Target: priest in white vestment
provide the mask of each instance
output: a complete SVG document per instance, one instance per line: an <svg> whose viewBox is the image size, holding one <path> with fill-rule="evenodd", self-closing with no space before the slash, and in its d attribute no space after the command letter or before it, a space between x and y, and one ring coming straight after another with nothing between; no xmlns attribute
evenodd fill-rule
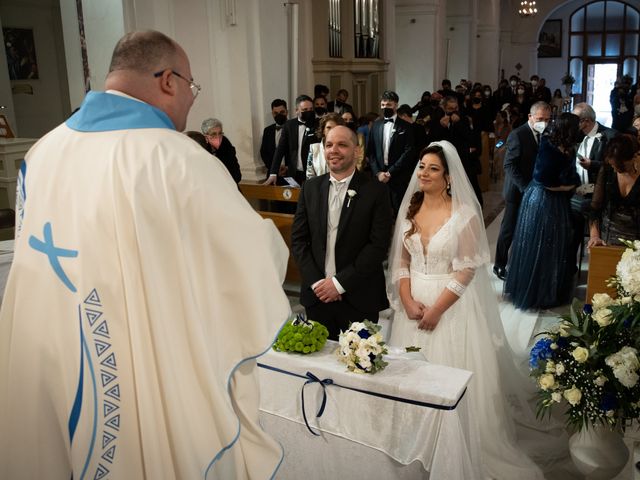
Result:
<svg viewBox="0 0 640 480"><path fill-rule="evenodd" d="M78 112L39 141L27 154L19 191L19 234L0 316L0 479L222 479L271 478L282 459L281 447L259 428L256 358L268 349L291 310L282 287L288 251L272 222L261 219L244 200L225 167L182 133L189 110L200 88L193 80L187 55L174 41L155 31L127 34L116 46L104 92L90 92Z"/></svg>

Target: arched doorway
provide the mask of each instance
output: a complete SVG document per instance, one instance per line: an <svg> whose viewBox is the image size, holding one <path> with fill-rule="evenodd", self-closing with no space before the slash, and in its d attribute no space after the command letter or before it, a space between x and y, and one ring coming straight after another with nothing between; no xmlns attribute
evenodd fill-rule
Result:
<svg viewBox="0 0 640 480"><path fill-rule="evenodd" d="M605 92L599 90L613 87L610 81L628 74L634 84L638 82L638 56L640 49L640 11L625 2L615 0L593 1L579 8L571 14L569 24L569 42L568 71L576 80L573 91L577 95L584 101L594 104L594 92L602 100ZM607 80L598 81L598 76Z"/></svg>

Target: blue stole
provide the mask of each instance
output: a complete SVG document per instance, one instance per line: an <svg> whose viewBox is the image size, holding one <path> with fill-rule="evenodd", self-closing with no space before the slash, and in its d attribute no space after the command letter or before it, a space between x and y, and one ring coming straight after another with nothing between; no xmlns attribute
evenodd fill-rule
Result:
<svg viewBox="0 0 640 480"><path fill-rule="evenodd" d="M156 128L166 128L175 130L175 126L166 113L151 105L140 101L114 94L90 91L86 96L80 108L65 123L71 129L82 132L98 132L131 129Z"/></svg>

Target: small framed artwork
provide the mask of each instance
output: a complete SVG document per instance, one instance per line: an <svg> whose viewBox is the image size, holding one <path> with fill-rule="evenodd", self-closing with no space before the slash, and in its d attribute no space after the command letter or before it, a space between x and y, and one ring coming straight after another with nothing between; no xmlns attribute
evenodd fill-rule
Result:
<svg viewBox="0 0 640 480"><path fill-rule="evenodd" d="M562 57L562 19L554 19L545 21L539 35L538 58L543 58Z"/></svg>
<svg viewBox="0 0 640 480"><path fill-rule="evenodd" d="M39 77L35 48L33 29L25 28L3 28L3 35L9 72L9 76L10 80L15 80L38 79Z"/></svg>

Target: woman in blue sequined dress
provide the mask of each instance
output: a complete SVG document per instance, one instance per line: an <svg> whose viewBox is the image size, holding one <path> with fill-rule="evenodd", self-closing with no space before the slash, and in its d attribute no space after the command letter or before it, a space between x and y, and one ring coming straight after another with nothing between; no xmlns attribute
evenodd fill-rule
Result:
<svg viewBox="0 0 640 480"><path fill-rule="evenodd" d="M575 259L571 258L572 223L570 217L570 192L580 183L575 167L575 146L578 142L579 118L571 113L563 113L558 118L550 134L542 136L531 182L525 191L519 212L508 268L508 273L505 285L505 293L518 309L549 308L569 302L572 291L572 279L575 268Z"/></svg>

